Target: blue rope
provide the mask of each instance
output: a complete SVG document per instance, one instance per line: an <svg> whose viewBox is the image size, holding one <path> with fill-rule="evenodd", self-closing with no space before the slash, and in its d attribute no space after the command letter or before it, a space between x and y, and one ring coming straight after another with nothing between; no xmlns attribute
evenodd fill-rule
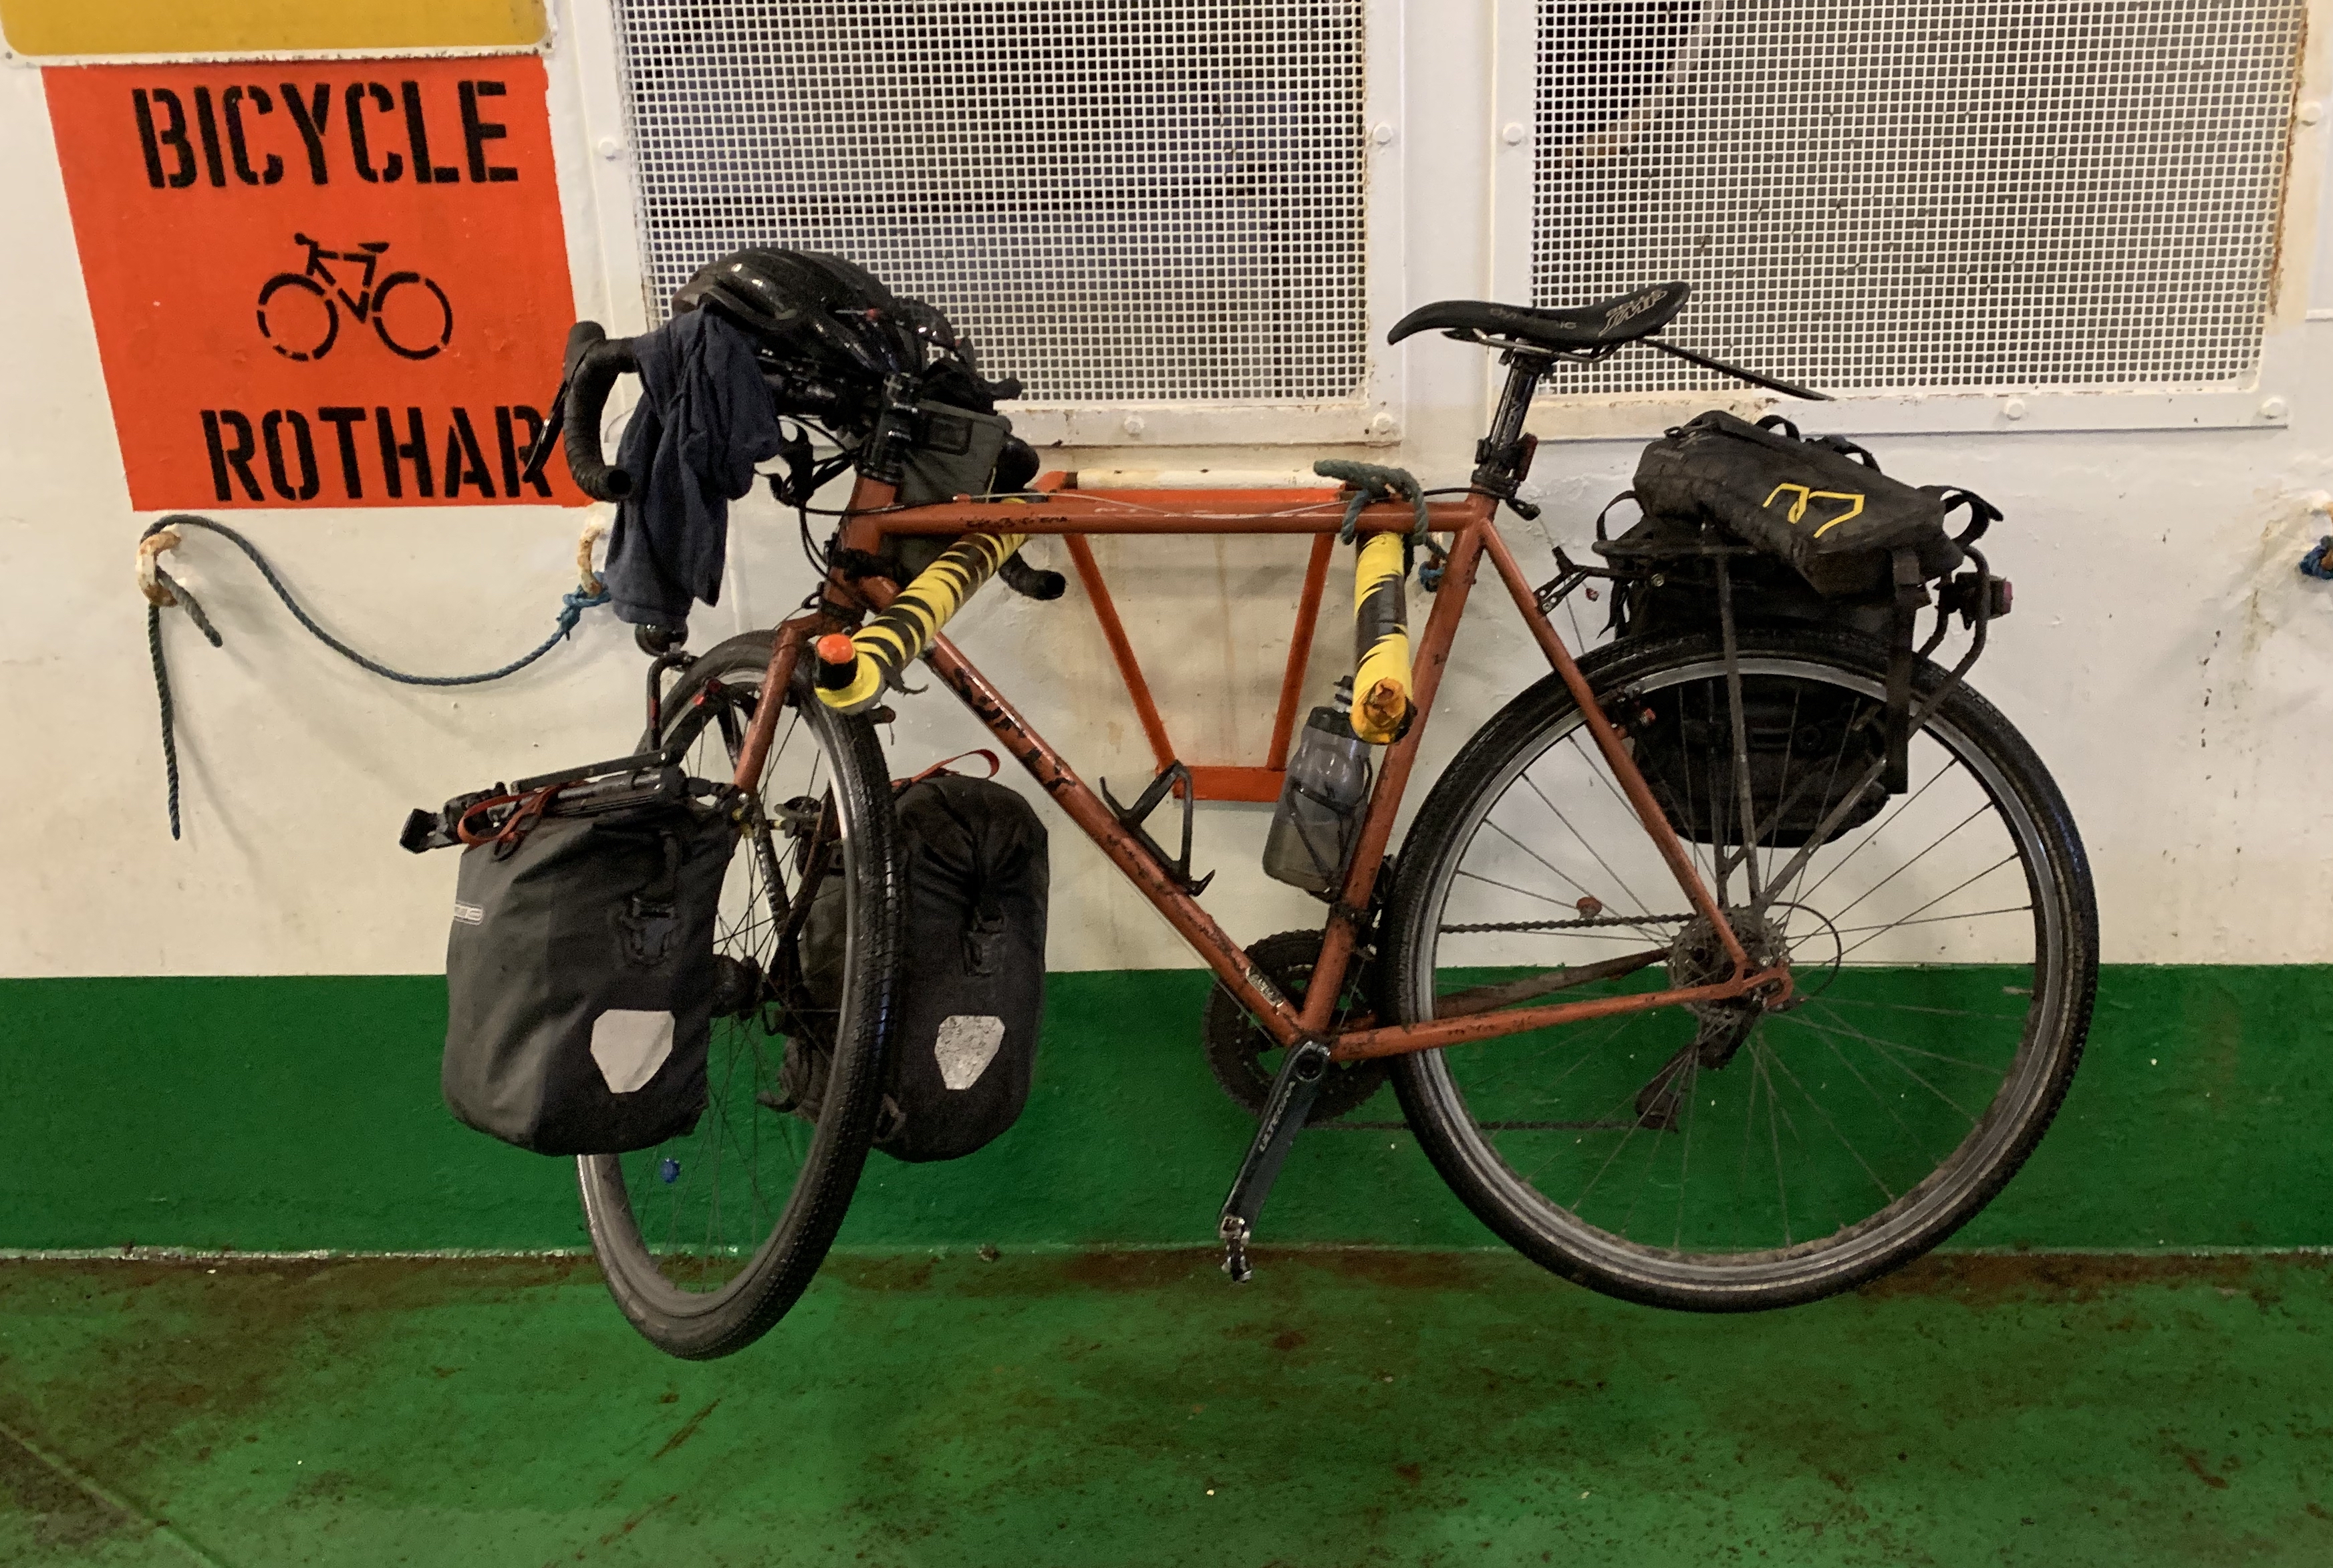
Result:
<svg viewBox="0 0 2333 1568"><path fill-rule="evenodd" d="M396 670L355 650L322 626L299 603L259 550L237 531L215 521L191 514L170 514L145 529L140 541L166 529L197 528L224 537L242 550L301 626L325 645L368 672L399 684L428 687L456 687L490 683L517 673L540 659L572 633L585 609L606 604L610 596L605 588L589 596L579 588L564 594L552 633L530 652L495 669L478 674L444 676L418 675ZM175 707L160 633L160 606L149 604L148 641L158 692L172 838L180 838L179 773L175 740ZM224 641L194 594L157 564L155 577L215 648Z"/></svg>
<svg viewBox="0 0 2333 1568"><path fill-rule="evenodd" d="M2333 580L2333 534L2323 537L2302 559L2299 564L2299 569L2305 576L2322 580Z"/></svg>

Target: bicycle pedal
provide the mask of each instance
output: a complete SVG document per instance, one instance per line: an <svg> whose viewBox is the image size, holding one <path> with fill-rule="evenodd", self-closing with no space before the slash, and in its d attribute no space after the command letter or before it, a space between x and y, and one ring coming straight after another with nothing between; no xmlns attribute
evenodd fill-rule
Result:
<svg viewBox="0 0 2333 1568"><path fill-rule="evenodd" d="M1099 780L1100 795L1121 826L1127 829L1168 875L1186 893L1195 897L1204 893L1215 873L1194 879L1190 874L1195 790L1187 767L1174 760L1159 772L1130 807L1113 797L1105 779ZM1172 789L1179 787L1183 810L1180 856L1170 856L1148 832L1146 822Z"/></svg>
<svg viewBox="0 0 2333 1568"><path fill-rule="evenodd" d="M1252 1276L1253 1271L1248 1262L1245 1250L1248 1233L1248 1222L1235 1216L1225 1215L1219 1223L1219 1234L1224 1248L1224 1257L1221 1267L1234 1285L1246 1283Z"/></svg>

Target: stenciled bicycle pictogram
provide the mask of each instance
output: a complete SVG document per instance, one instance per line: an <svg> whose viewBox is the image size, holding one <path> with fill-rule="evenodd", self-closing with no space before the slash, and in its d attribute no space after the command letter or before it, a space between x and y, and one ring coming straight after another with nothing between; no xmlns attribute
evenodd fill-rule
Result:
<svg viewBox="0 0 2333 1568"><path fill-rule="evenodd" d="M295 233L294 241L308 251L304 272L282 272L270 278L260 291L255 310L259 330L275 351L297 362L322 359L337 343L343 308L360 324L370 322L384 345L401 358L421 361L436 355L449 344L455 316L446 292L436 281L410 269L390 272L376 287L373 279L390 242L369 240L350 250L329 251L317 240ZM389 298L394 292L409 286L435 300L435 336L413 331L430 323L431 314L408 293L404 325L406 339L422 338L417 344L392 334ZM362 269L353 293L327 263L332 262L352 263Z"/></svg>

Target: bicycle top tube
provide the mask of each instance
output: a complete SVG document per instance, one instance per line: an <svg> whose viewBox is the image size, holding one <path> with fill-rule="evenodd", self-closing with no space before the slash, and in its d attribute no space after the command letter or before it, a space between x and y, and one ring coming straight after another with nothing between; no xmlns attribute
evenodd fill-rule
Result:
<svg viewBox="0 0 2333 1568"><path fill-rule="evenodd" d="M1006 500L965 500L894 510L895 486L861 474L853 492L846 542L859 549L878 549L882 536L955 534L969 531L1038 534L1315 534L1341 532L1345 523L1344 492L1337 487L1078 491L1072 475L1054 472L1040 477L1033 494ZM1476 447L1477 461L1464 493L1455 500L1427 501L1428 531L1451 534L1491 521L1501 502L1529 517L1537 513L1516 496L1537 443L1522 430L1537 387L1553 362L1551 358L1512 353L1504 387L1493 410L1488 433ZM1358 533L1409 532L1416 526L1416 513L1407 502L1378 502L1359 512Z"/></svg>
<svg viewBox="0 0 2333 1568"><path fill-rule="evenodd" d="M889 511L882 502L854 506L851 524L889 536L952 535L967 531L1004 531L1032 534L1335 534L1344 527L1345 503L1336 490L1096 491L1064 489L1015 502L959 501ZM1484 496L1428 502L1429 527L1435 532L1456 532L1486 513ZM1363 534L1411 532L1416 523L1414 509L1404 502L1372 505L1362 512L1356 527Z"/></svg>

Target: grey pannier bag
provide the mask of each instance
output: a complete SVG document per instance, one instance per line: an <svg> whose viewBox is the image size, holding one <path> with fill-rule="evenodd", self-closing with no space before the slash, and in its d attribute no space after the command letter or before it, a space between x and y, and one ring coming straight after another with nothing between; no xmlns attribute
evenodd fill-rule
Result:
<svg viewBox="0 0 2333 1568"><path fill-rule="evenodd" d="M718 975L713 939L719 896L735 832L725 798L708 806L682 798L601 816L514 815L497 837L469 846L462 856L447 956L448 1027L440 1082L447 1106L463 1123L516 1146L547 1154L610 1153L646 1148L690 1131L706 1104L706 1061Z"/></svg>

